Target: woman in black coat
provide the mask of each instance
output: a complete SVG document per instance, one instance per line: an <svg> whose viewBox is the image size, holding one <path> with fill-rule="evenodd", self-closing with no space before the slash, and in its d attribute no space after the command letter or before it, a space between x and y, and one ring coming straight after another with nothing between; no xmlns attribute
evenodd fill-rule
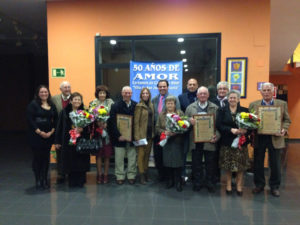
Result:
<svg viewBox="0 0 300 225"><path fill-rule="evenodd" d="M33 153L33 159L32 166L35 177L36 183L36 188L39 189L49 188L48 175L49 164L50 158L50 152L51 146L54 141L54 136L55 128L57 120L57 113L55 105L51 101L51 96L48 88L44 85L40 85L37 89L34 100L29 104L27 108L26 115L29 126L29 133L28 131L30 145L32 149Z"/></svg>
<svg viewBox="0 0 300 225"><path fill-rule="evenodd" d="M82 95L76 92L71 95L70 100L70 104L66 108L62 110L59 117L59 121L57 125L55 139L56 148L58 149L62 147L62 161L64 173L68 174L69 187L82 187L86 181L86 173L90 168L90 154L81 154L76 152L76 145L69 145L70 136L69 131L73 128L75 128L69 115L70 112L78 110L83 110L83 106ZM89 137L88 128L76 128L81 135L77 140L78 141L81 137L87 138Z"/></svg>
<svg viewBox="0 0 300 225"><path fill-rule="evenodd" d="M239 148L233 148L232 145L233 140L239 135L245 135L247 139L247 130L238 127L236 121L235 122L237 113L244 112L248 112L249 109L239 106L240 93L232 89L228 94L228 102L229 104L224 107L219 109L218 113L217 122L217 128L221 134L221 143L220 156L219 160L220 168L226 171L227 184L226 188L226 192L229 196L232 192L231 181L232 176L232 172L237 172L236 180L237 186L237 193L240 197L242 194L243 172L249 168L249 160L247 146L247 141Z"/></svg>

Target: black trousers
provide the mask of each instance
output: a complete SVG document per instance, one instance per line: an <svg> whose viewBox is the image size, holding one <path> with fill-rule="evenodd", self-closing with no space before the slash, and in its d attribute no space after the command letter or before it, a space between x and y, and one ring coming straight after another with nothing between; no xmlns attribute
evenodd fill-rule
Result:
<svg viewBox="0 0 300 225"><path fill-rule="evenodd" d="M214 151L211 151L203 150L203 143L198 143L197 145L196 143L196 147L197 148L192 151L192 172L194 177L193 184L194 186L201 187L199 186L213 187L214 185L214 173L215 169L214 168L215 164L214 163L215 155ZM202 162L204 156L204 163L205 167L203 169L203 164Z"/></svg>
<svg viewBox="0 0 300 225"><path fill-rule="evenodd" d="M170 181L176 184L180 183L181 181L181 177L182 167L172 168L174 167L165 167L166 173L167 182L168 181Z"/></svg>
<svg viewBox="0 0 300 225"><path fill-rule="evenodd" d="M57 173L59 177L64 177L65 175L63 171L63 167L62 152L63 151L60 147L60 149L56 149L56 159Z"/></svg>
<svg viewBox="0 0 300 225"><path fill-rule="evenodd" d="M32 147L33 157L32 165L33 173L34 171L36 181L42 180L46 180L48 178L48 174L50 159L50 147L46 146L48 147Z"/></svg>
<svg viewBox="0 0 300 225"><path fill-rule="evenodd" d="M166 174L166 170L163 163L163 149L162 147L158 145L160 138L159 136L155 136L154 138L153 145L154 155L155 165L158 172L159 179L163 180L164 179L165 179L167 175Z"/></svg>
<svg viewBox="0 0 300 225"><path fill-rule="evenodd" d="M254 149L254 182L256 187L262 188L266 185L265 179L264 170L264 166L265 152L267 147L268 149L269 163L270 170L271 172L269 181L269 185L271 189L278 189L280 185L281 179L281 170L280 161L281 153L281 149L275 149L272 143L272 139L270 135L259 135L258 138L258 143L257 148Z"/></svg>

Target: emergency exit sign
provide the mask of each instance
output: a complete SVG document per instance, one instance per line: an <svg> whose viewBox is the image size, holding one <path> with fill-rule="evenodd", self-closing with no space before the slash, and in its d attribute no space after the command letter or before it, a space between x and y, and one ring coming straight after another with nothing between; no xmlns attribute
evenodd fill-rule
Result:
<svg viewBox="0 0 300 225"><path fill-rule="evenodd" d="M52 77L57 78L64 78L65 76L65 68L52 68Z"/></svg>

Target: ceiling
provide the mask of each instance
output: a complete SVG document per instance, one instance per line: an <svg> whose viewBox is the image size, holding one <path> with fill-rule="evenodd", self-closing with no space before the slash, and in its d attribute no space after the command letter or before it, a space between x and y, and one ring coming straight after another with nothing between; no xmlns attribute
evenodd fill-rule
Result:
<svg viewBox="0 0 300 225"><path fill-rule="evenodd" d="M22 53L43 54L47 54L47 32L46 9L46 0L0 0L0 52L8 54ZM300 16L300 0L291 0L287 1L283 0L271 0L271 31L270 62L270 74L283 74L282 70L286 62L293 52L300 40L300 30L299 26Z"/></svg>

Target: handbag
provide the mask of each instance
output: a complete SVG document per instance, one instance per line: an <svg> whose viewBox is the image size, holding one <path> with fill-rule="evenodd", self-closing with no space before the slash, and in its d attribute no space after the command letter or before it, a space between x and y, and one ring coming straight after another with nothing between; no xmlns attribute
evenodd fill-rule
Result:
<svg viewBox="0 0 300 225"><path fill-rule="evenodd" d="M81 154L97 154L102 146L102 142L98 139L90 139L80 138L77 143L76 146L76 151Z"/></svg>

